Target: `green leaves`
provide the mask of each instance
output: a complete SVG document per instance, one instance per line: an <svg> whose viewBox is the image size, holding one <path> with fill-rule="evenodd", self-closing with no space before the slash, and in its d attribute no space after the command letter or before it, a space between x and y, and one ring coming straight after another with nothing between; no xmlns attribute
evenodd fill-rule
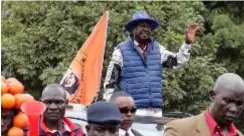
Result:
<svg viewBox="0 0 244 136"><path fill-rule="evenodd" d="M174 70L168 69L164 69L163 87L163 94L165 101L165 110L174 110L198 113L204 109L209 103L208 94L212 87L217 77L221 74L228 71L236 72L244 76L244 45L244 29L242 8L239 8L242 3L232 3L224 2L220 4L213 2L188 1L184 2L170 1L146 1L100 2L82 1L70 2L66 1L58 2L50 2L46 1L38 2L26 2L4 1L2 4L2 61L2 73L7 76L14 76L26 83L25 87L38 98L43 87L50 83L59 82L70 64L76 53L82 45L92 30L97 21L104 11L109 11L110 17L108 32L102 81L104 80L106 72L114 47L121 42L128 36L128 32L124 30L124 25L130 20L133 13L139 10L146 10L153 17L161 23L161 27L153 32L153 36L164 46L171 51L177 51L184 40L184 30L189 23L197 22L200 26L201 36L196 38L192 46L192 55L189 63L181 69Z"/></svg>

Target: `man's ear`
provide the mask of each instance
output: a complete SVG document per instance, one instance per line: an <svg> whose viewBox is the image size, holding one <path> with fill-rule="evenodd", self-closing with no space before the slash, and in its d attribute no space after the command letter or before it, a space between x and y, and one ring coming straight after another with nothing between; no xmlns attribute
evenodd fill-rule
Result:
<svg viewBox="0 0 244 136"><path fill-rule="evenodd" d="M215 98L216 96L216 94L212 89L209 93L209 97L212 102Z"/></svg>
<svg viewBox="0 0 244 136"><path fill-rule="evenodd" d="M89 125L85 125L87 126L85 127L87 132L88 133L90 129L90 126Z"/></svg>
<svg viewBox="0 0 244 136"><path fill-rule="evenodd" d="M68 99L65 100L65 106L66 104L65 108L66 110L70 108ZM74 106L70 106L72 107ZM71 108L71 109L72 109L73 108Z"/></svg>

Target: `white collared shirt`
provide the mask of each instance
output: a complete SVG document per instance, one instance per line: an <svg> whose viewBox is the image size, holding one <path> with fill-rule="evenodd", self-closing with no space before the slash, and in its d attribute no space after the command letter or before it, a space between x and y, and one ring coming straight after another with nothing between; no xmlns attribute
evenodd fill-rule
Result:
<svg viewBox="0 0 244 136"><path fill-rule="evenodd" d="M126 132L125 130L121 129L119 129L119 136L125 136ZM135 136L131 130L131 128L129 128L127 132L128 132L130 136Z"/></svg>

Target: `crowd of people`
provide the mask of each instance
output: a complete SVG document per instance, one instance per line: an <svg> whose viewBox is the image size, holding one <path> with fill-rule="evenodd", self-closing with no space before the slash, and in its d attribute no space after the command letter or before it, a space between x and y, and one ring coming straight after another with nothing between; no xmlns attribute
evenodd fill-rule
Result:
<svg viewBox="0 0 244 136"><path fill-rule="evenodd" d="M75 124L65 116L66 107L68 106L68 101L66 91L58 84L50 84L44 89L40 100L47 106L46 110L40 118L40 132L38 136L86 136L84 135L93 136L144 136L139 132L131 128L137 111L137 107L133 97L124 91L115 91L108 102L104 101L98 101L90 105L87 109L87 126L83 127ZM210 136L242 136L241 132L236 128L233 122L240 114L243 109L244 101L244 80L239 75L232 73L226 73L218 77L213 88L209 93L211 103L204 112L198 115L191 117L180 119L176 119L169 122L164 126L164 136L195 136L199 135ZM12 116L11 112L4 111L1 115L2 126L2 130L6 131L8 128L7 122L10 120ZM87 134L83 133L86 128Z"/></svg>
<svg viewBox="0 0 244 136"><path fill-rule="evenodd" d="M112 59L109 65L106 78L104 85L105 90L104 95L104 101L96 101L87 108L87 126L84 127L78 126L65 116L66 107L68 106L68 100L66 92L59 84L51 84L46 86L43 91L40 99L47 107L44 113L40 118L40 132L38 136L82 136L86 135L90 136L143 136L143 134L131 128L136 114L143 116L151 116L162 117L162 107L163 103L162 94L162 70L164 67L173 68L179 68L188 62L190 58L190 49L198 28L198 24L192 24L187 27L185 31L185 40L180 48L178 53L174 53L167 50L156 41L151 35L151 31L160 26L159 22L151 18L145 11L135 13L132 18L124 27L131 33L130 37L116 47L113 53ZM234 125L233 120L238 118L244 107L244 81L239 75L232 73L226 73L218 77L213 88L209 93L211 103L203 113L192 117L180 119L176 119L167 123L164 127L164 136L196 136L200 135L209 136L243 136ZM1 116L2 120L2 129L7 127L4 121L10 118L12 114L2 112Z"/></svg>

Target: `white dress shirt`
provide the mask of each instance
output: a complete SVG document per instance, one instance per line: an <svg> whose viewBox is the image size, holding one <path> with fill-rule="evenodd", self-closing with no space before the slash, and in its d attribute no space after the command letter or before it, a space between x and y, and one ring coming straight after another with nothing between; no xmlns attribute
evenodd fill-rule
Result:
<svg viewBox="0 0 244 136"><path fill-rule="evenodd" d="M119 129L119 136L125 136L126 132L125 130L121 129ZM128 131L127 131L130 136L135 136L131 130L131 128L129 128Z"/></svg>

